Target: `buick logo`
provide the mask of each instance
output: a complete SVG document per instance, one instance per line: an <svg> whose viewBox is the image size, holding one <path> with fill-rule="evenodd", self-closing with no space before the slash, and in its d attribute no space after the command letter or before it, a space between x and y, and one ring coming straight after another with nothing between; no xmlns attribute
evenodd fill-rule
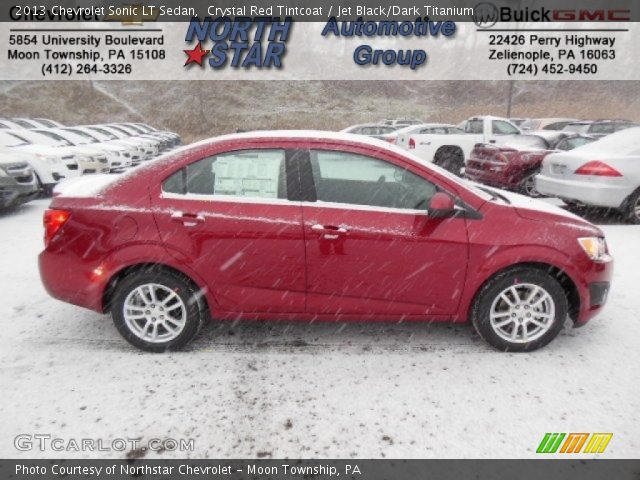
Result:
<svg viewBox="0 0 640 480"><path fill-rule="evenodd" d="M481 2L475 6L474 10L473 19L474 23L480 28L484 29L489 28L493 26L497 23L499 16L499 12L497 7L493 3L485 2Z"/></svg>

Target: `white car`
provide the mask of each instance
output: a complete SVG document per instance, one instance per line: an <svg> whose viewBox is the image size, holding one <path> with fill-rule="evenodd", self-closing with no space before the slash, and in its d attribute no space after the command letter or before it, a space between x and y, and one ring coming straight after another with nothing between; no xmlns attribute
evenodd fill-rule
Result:
<svg viewBox="0 0 640 480"><path fill-rule="evenodd" d="M137 165L142 161L143 155L143 148L135 142L131 140L122 140L110 132L97 127L81 126L76 126L72 127L63 127L67 130L80 135L83 135L102 144L106 144L113 145L117 147L125 149L124 157L128 160L128 164L125 166Z"/></svg>
<svg viewBox="0 0 640 480"><path fill-rule="evenodd" d="M413 125L402 128L395 132L397 138L396 139L395 144L406 149L408 148L409 139L412 135L425 134L436 134L440 135L461 134L465 134L464 130L450 124L434 123L425 123L423 124Z"/></svg>
<svg viewBox="0 0 640 480"><path fill-rule="evenodd" d="M0 118L0 129L16 129L18 130L26 128L12 120L4 118Z"/></svg>
<svg viewBox="0 0 640 480"><path fill-rule="evenodd" d="M62 137L48 130L39 130L33 129L29 130L12 131L14 134L26 140L32 144L46 146L52 148L52 153L62 155L63 160L71 171L75 171L79 174L109 173L109 166L106 157L103 152L94 148L82 146L76 146Z"/></svg>
<svg viewBox="0 0 640 480"><path fill-rule="evenodd" d="M99 141L81 133L74 132L71 128L64 127L62 128L52 128L47 130L60 136L75 146L86 146L105 156L110 170L116 170L124 167L131 166L131 162L127 147L120 145L120 146L108 143L100 143Z"/></svg>
<svg viewBox="0 0 640 480"><path fill-rule="evenodd" d="M7 153L19 153L23 155L22 159L26 160L35 172L38 184L45 194L50 194L57 183L64 179L74 177L78 175L77 169L74 171L69 169L67 164L63 160L61 154L50 147L32 144L9 130L0 130L0 152L4 151Z"/></svg>
<svg viewBox="0 0 640 480"><path fill-rule="evenodd" d="M154 149L155 144L148 140L143 140L133 136L120 130L106 125L91 125L86 127L91 131L97 132L108 136L113 140L118 140L135 148L139 157L137 162L148 160L154 157L157 153L157 145Z"/></svg>
<svg viewBox="0 0 640 480"><path fill-rule="evenodd" d="M631 222L640 224L640 127L635 127L612 134L594 142L567 152L551 154L544 159L541 172L536 178L536 188L541 194L559 197L567 203L620 209Z"/></svg>
<svg viewBox="0 0 640 480"><path fill-rule="evenodd" d="M147 137L133 132L131 130L115 124L107 124L101 126L118 135L121 135L121 138L134 140L144 147L147 158L145 159L148 160L154 158L160 153L161 147L161 143L159 139Z"/></svg>
<svg viewBox="0 0 640 480"><path fill-rule="evenodd" d="M425 161L434 163L457 175L460 175L471 152L477 143L499 144L509 140L512 136L521 134L520 129L504 118L489 116L475 116L466 120L457 126L458 130L453 133L420 133L409 135L406 148Z"/></svg>
<svg viewBox="0 0 640 480"><path fill-rule="evenodd" d="M395 132L397 131L398 127L388 125L368 123L370 124L361 124L353 125L340 131L343 133L348 133L358 135L362 135L387 141L391 143L395 142Z"/></svg>

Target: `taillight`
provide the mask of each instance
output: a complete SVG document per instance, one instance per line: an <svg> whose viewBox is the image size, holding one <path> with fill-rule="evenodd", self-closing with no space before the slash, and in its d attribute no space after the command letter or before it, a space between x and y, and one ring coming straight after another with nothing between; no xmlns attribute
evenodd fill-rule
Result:
<svg viewBox="0 0 640 480"><path fill-rule="evenodd" d="M410 138L408 144L408 148L411 149L415 149L416 146L415 141L413 138Z"/></svg>
<svg viewBox="0 0 640 480"><path fill-rule="evenodd" d="M605 163L600 161L591 161L578 168L575 172L575 174L580 175L589 175L611 177L622 177L622 174L618 171Z"/></svg>
<svg viewBox="0 0 640 480"><path fill-rule="evenodd" d="M45 230L44 239L45 247L48 246L51 241L62 226L66 223L70 216L70 212L63 210L45 210L43 221Z"/></svg>
<svg viewBox="0 0 640 480"><path fill-rule="evenodd" d="M509 159L506 154L502 153L498 153L494 155L493 160L496 162L506 164L509 162Z"/></svg>

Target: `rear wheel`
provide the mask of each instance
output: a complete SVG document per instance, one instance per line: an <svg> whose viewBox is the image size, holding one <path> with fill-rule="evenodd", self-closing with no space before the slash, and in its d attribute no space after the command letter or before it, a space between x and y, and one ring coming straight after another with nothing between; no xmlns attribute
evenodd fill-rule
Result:
<svg viewBox="0 0 640 480"><path fill-rule="evenodd" d="M629 197L627 203L627 207L625 213L628 221L635 224L640 224L640 188Z"/></svg>
<svg viewBox="0 0 640 480"><path fill-rule="evenodd" d="M206 316L205 308L201 305L196 288L185 278L178 274L156 269L149 269L144 271L136 272L125 278L118 283L114 294L111 309L115 326L123 337L131 344L143 350L153 352L163 352L169 350L178 350L190 342L197 334L204 323Z"/></svg>
<svg viewBox="0 0 640 480"><path fill-rule="evenodd" d="M556 279L542 271L522 268L509 271L492 278L479 292L472 307L471 320L478 334L497 350L518 352L535 350L544 346L556 337L562 328L568 313L568 304L566 296L561 286Z"/></svg>
<svg viewBox="0 0 640 480"><path fill-rule="evenodd" d="M526 175L521 182L519 186L519 191L523 194L533 198L538 198L543 196L537 190L535 183L535 176L539 173L537 170Z"/></svg>

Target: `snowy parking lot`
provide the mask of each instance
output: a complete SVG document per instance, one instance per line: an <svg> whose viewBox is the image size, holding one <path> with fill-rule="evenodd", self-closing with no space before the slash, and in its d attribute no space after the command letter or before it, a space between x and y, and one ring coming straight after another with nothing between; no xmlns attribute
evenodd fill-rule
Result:
<svg viewBox="0 0 640 480"><path fill-rule="evenodd" d="M64 439L103 439L107 444L116 438L194 438L193 452L149 452L147 458L181 457L208 458L267 457L388 458L532 457L545 432L613 432L605 458L635 457L640 447L639 383L640 359L640 227L605 221L603 227L617 264L610 297L606 310L582 329L567 329L545 349L524 355L494 352L465 325L425 324L262 323L210 324L184 352L158 355L140 352L120 338L110 318L51 299L40 284L36 258L42 247L42 214L49 200L39 200L0 214L0 319L0 382L2 393L0 408L0 457L78 457L77 451L17 451L13 439L18 434L45 434ZM95 451L80 454L89 457L123 457L131 452Z"/></svg>

